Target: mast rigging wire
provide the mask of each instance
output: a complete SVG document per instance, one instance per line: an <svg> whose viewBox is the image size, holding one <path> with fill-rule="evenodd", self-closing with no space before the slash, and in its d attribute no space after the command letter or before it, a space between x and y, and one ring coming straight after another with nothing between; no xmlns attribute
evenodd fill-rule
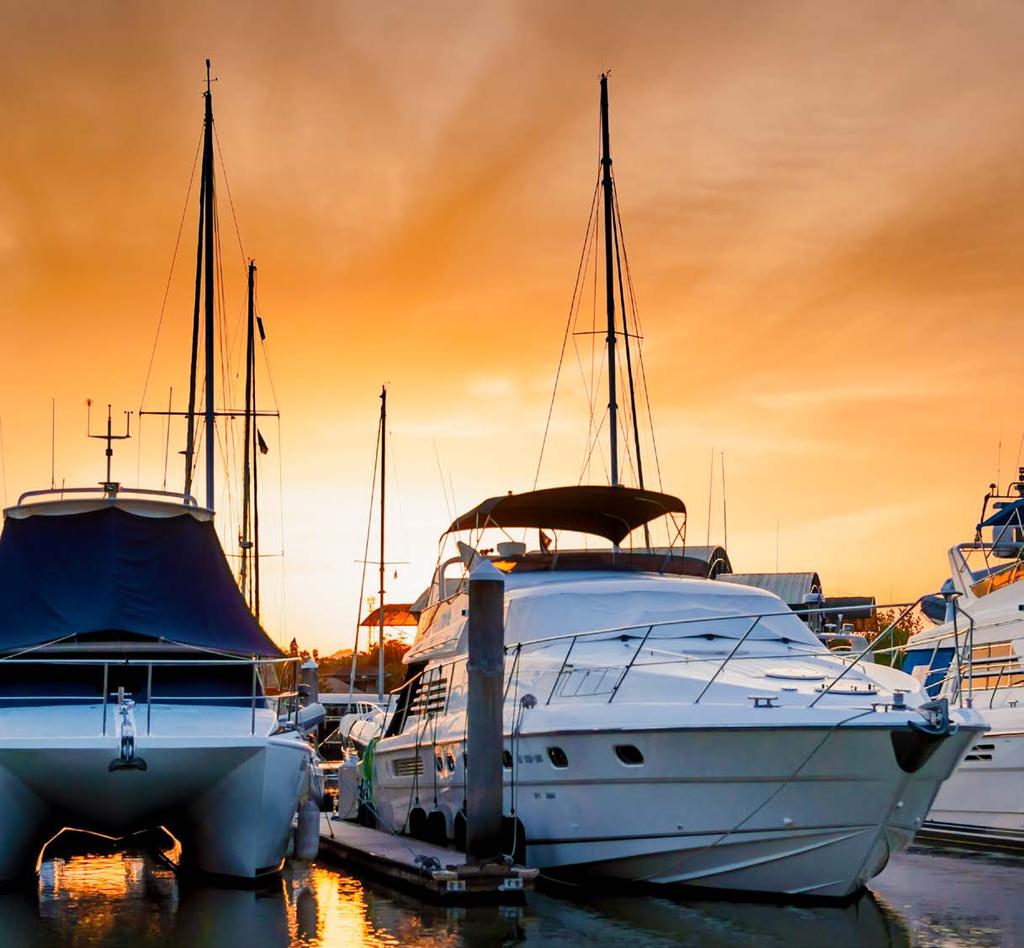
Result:
<svg viewBox="0 0 1024 948"><path fill-rule="evenodd" d="M584 243L581 253L564 333L543 435L533 485L533 490L537 487L543 458L550 427L566 346L574 320L581 283L581 275L584 275L584 262L587 257L590 240L591 222L595 216L595 209L600 182L599 177L595 185Z"/></svg>
<svg viewBox="0 0 1024 948"><path fill-rule="evenodd" d="M377 437L374 452L374 457L370 496L368 506L368 516L361 575L360 589L357 610L350 676L349 705L351 706L357 667L360 622L362 613L368 557L368 553L374 508L373 500L376 491L378 467L383 420L378 418Z"/></svg>
<svg viewBox="0 0 1024 948"><path fill-rule="evenodd" d="M199 137L195 153L186 195L172 254L172 258L163 296L155 335L147 368L142 395L140 402L140 412L144 405L161 331L181 237L190 199L203 138L203 125L201 124Z"/></svg>

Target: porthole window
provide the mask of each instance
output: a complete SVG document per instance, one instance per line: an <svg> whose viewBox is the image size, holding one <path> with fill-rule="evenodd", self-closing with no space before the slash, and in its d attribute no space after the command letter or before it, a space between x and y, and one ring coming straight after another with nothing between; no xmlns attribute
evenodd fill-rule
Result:
<svg viewBox="0 0 1024 948"><path fill-rule="evenodd" d="M562 769L568 767L568 759L563 749L559 747L547 747L547 753L549 758L554 767Z"/></svg>
<svg viewBox="0 0 1024 948"><path fill-rule="evenodd" d="M620 762L628 766L639 766L644 764L644 757L641 751L635 745L615 745L614 751Z"/></svg>
<svg viewBox="0 0 1024 948"><path fill-rule="evenodd" d="M502 757L503 769L512 769L513 759L510 751L506 749L503 752Z"/></svg>

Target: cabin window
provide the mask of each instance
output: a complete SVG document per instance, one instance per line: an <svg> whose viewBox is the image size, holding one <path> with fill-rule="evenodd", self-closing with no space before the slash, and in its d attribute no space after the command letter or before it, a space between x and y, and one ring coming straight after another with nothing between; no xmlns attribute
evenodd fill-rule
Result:
<svg viewBox="0 0 1024 948"><path fill-rule="evenodd" d="M553 766L560 769L567 768L569 764L567 756L562 748L556 746L547 748L547 754Z"/></svg>
<svg viewBox="0 0 1024 948"><path fill-rule="evenodd" d="M412 693L409 698L408 717L443 713L446 707L448 696L448 681L441 672L442 668L437 668L425 674L412 685Z"/></svg>
<svg viewBox="0 0 1024 948"><path fill-rule="evenodd" d="M502 763L504 769L512 769L513 759L511 753L508 749L504 749L502 755Z"/></svg>
<svg viewBox="0 0 1024 948"><path fill-rule="evenodd" d="M450 772L455 772L456 762L454 757L450 752L446 756L447 767Z"/></svg>
<svg viewBox="0 0 1024 948"><path fill-rule="evenodd" d="M444 762L442 757L439 754L435 759L435 766L438 773L442 773L444 768Z"/></svg>
<svg viewBox="0 0 1024 948"><path fill-rule="evenodd" d="M615 745L615 753L622 764L629 766L639 766L644 764L644 756L640 750L634 745Z"/></svg>
<svg viewBox="0 0 1024 948"><path fill-rule="evenodd" d="M971 653L971 668L970 672L974 689L985 690L1024 686L1024 672L1014 652L1013 644L1008 641L974 646Z"/></svg>

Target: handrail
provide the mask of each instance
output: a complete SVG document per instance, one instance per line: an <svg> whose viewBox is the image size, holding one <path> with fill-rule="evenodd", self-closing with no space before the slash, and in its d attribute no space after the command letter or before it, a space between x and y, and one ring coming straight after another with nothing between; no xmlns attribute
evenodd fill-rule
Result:
<svg viewBox="0 0 1024 948"><path fill-rule="evenodd" d="M825 687L818 694L810 703L808 707L814 707L821 698L830 691L832 687L838 683L866 654L872 650L872 643L869 643L857 656L853 663L849 665ZM926 597L922 596L906 607L902 613L874 640L879 641L891 635L900 622Z"/></svg>
<svg viewBox="0 0 1024 948"><path fill-rule="evenodd" d="M694 702L695 706L698 703L714 682L725 667L748 637L759 622L759 617L750 626L741 638L722 662L700 692Z"/></svg>
<svg viewBox="0 0 1024 948"><path fill-rule="evenodd" d="M192 506L198 508L198 502L191 494L180 492L124 486L118 485L117 491L112 493L105 490L103 484L92 487L70 487L37 489L26 491L19 495L16 506L20 506L26 498L51 495L77 494L92 493L108 498L115 498L123 493L150 496L172 497L181 500L185 506Z"/></svg>
<svg viewBox="0 0 1024 948"><path fill-rule="evenodd" d="M507 652L521 646L533 646L565 640L571 638L619 633L633 629L639 629L649 626L653 628L700 623L720 622L744 619L766 619L778 617L790 617L802 622L805 615L832 613L849 613L850 606L810 610L802 610L798 613L792 610L778 612L746 613L662 620L651 623L645 622L628 625L569 633L535 639L523 640L505 645L503 651ZM875 610L916 606L924 596L912 603L903 602L886 604L877 604L871 608Z"/></svg>
<svg viewBox="0 0 1024 948"><path fill-rule="evenodd" d="M155 695L153 687L154 668L241 667L250 666L252 670L251 690L248 696L251 712L250 733L255 735L257 702L276 702L280 718L282 702L291 702L289 712L297 722L299 690L282 691L272 694L260 690L260 669L265 666L290 665L295 668L302 659L294 656L284 656L277 658L254 657L229 660L193 658L173 660L167 659L56 659L43 657L24 659L12 659L4 663L21 665L101 667L103 672L101 695L64 694L60 695L0 695L3 701L20 702L82 702L102 704L101 735L107 736L108 703L111 696L109 683L110 669L146 668L146 736L152 735L153 705L162 703L189 702L201 703L238 702L246 698L245 693L226 695Z"/></svg>
<svg viewBox="0 0 1024 948"><path fill-rule="evenodd" d="M224 666L235 667L245 665L259 666L281 664L297 664L301 659L289 656L280 658L255 658L223 659L134 659L130 658L106 659L67 659L45 658L0 660L3 665L71 665L124 667L129 666L184 667L207 666Z"/></svg>

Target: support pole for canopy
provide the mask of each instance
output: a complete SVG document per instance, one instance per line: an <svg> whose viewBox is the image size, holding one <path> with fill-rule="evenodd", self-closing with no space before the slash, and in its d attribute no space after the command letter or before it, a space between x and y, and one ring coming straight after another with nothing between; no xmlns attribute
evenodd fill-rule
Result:
<svg viewBox="0 0 1024 948"><path fill-rule="evenodd" d="M607 85L607 74L602 74L600 81L601 96L600 101L602 152L601 156L604 223L605 271L606 292L609 406L610 466L610 480L612 486L619 486L617 447L617 415L615 345L616 339L615 318L613 249L613 200L611 170L608 92Z"/></svg>

